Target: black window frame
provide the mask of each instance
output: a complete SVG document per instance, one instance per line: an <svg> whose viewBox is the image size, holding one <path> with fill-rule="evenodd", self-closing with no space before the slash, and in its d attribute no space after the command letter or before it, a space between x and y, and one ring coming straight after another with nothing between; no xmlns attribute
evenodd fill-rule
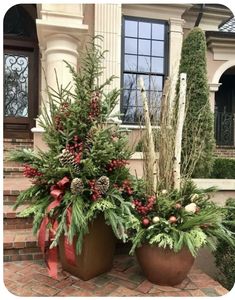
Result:
<svg viewBox="0 0 235 300"><path fill-rule="evenodd" d="M120 81L121 87L120 108L120 112L123 113L125 107L123 102L124 98L124 74L129 74L155 76L163 76L163 85L165 80L169 73L169 24L167 20L147 18L130 16L122 15L121 42L121 76ZM150 72L134 71L125 71L124 67L125 59L125 38L129 36L125 36L125 21L127 20L139 22L144 22L154 24L164 24L164 47L163 58L164 68L163 73ZM122 116L122 123L126 125L136 125L138 122L128 122L123 120L124 116ZM137 48L137 54L131 54L137 56L137 64L139 55ZM146 38L146 40L155 41L156 39L150 38ZM136 36L137 41L145 38L139 38L137 31L137 38ZM149 57L157 57L150 53ZM142 56L148 56L147 54ZM137 46L138 49L138 43ZM140 106L135 106L138 107Z"/></svg>

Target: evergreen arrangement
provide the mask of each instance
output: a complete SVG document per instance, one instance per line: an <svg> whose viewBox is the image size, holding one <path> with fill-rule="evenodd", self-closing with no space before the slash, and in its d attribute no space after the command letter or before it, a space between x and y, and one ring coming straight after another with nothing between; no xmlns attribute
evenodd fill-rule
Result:
<svg viewBox="0 0 235 300"><path fill-rule="evenodd" d="M110 84L115 77L111 77L101 84L99 79L102 72L102 63L105 53L95 43L96 38L90 42L81 58L81 66L78 73L68 64L67 65L73 77L73 82L64 88L57 83L57 90L48 87L48 102L42 110L42 115L39 122L44 131L44 139L48 146L48 151L44 152L40 150L34 151L26 149L12 152L10 159L16 161L24 163L24 175L32 180L33 185L18 196L15 208L27 201L30 205L21 214L21 216L34 215L33 232L37 233L45 219L47 219L47 229L52 230L56 226L53 238L49 243L50 250L57 246L61 235L65 235L71 244L76 234L77 238L76 248L77 253L81 253L83 237L88 231L88 226L98 215L103 214L107 224L111 226L118 239L126 240L126 224L132 220L131 203L127 201L132 193L132 189L130 185L131 176L127 167L127 161L130 156L130 152L127 148L127 137L126 132L122 130L115 124L110 124L109 119L119 96L119 90L115 89L105 94L105 87Z"/></svg>
<svg viewBox="0 0 235 300"><path fill-rule="evenodd" d="M143 179L137 181L133 186L133 192L131 196L133 208L133 213L135 217L135 222L132 221L129 225L128 233L132 246L130 253L133 254L136 248L144 244L157 245L155 246L171 249L175 252L179 252L184 247L188 248L192 255L195 257L199 249L206 245L215 251L218 240L223 240L234 249L235 245L234 233L227 227L225 218L228 208L219 206L210 199L215 190L214 188L204 189L198 189L191 179L190 173L185 176L179 175L179 184L176 185L174 176L175 168L173 163L175 158L175 147L181 145L181 140L175 143L176 138L176 132L174 124L176 124L175 105L172 110L168 109L169 98L163 98L161 115L163 116L160 125L160 138L155 141L156 144L154 148L154 132L151 127L146 94L143 86L141 92L145 110L144 114L145 126L143 133L143 149L144 153L143 168L145 170ZM155 149L159 149L159 158L156 157ZM191 166L195 168L195 163Z"/></svg>
<svg viewBox="0 0 235 300"><path fill-rule="evenodd" d="M196 27L191 30L183 42L179 72L182 73L187 73L187 88L186 111L186 115L184 124L182 150L182 174L189 173L189 172L195 177L208 177L211 171L213 163L214 137L214 124L213 113L211 112L209 100L209 90L207 77L206 56L206 42L205 33L199 28Z"/></svg>
<svg viewBox="0 0 235 300"><path fill-rule="evenodd" d="M214 190L213 188L207 189L198 189L192 181L186 181L180 190L159 190L147 196L144 182L139 182L137 188L133 191L132 202L134 208L133 212L136 218L135 224L130 224L129 231L129 236L132 243L132 248L130 252L132 255L136 248L146 243L160 247L171 249L175 252L180 251L185 245L195 258L199 249L207 244L212 250L216 249L218 240L223 241L233 249L235 246L234 234L226 225L225 215L227 210L218 206L210 199L210 195Z"/></svg>

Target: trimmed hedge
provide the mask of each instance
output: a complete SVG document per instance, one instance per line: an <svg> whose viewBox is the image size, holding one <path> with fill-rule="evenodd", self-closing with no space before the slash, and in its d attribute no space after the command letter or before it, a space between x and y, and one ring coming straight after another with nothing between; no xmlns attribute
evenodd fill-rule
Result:
<svg viewBox="0 0 235 300"><path fill-rule="evenodd" d="M208 177L212 169L213 161L213 154L215 145L214 134L214 117L210 107L209 96L209 89L207 76L206 53L206 40L204 31L197 27L194 27L189 33L183 42L180 65L179 69L179 73L187 73L187 85L186 114L183 132L182 149L182 161L187 158L187 166L189 161L193 161L197 158L199 158L195 168L193 176L196 177ZM200 130L195 139L195 132L198 132L198 128L194 128L194 124L200 124ZM178 83L177 90L179 89L179 81ZM192 146L194 148L192 152ZM195 155L192 157L192 153Z"/></svg>
<svg viewBox="0 0 235 300"><path fill-rule="evenodd" d="M227 244L227 243L221 240L218 243L218 247L214 253L215 257L215 262L220 274L219 273L218 278L217 278L220 282L226 289L230 290L233 288L235 281L235 249ZM235 221L235 199L230 198L226 202L226 206L233 207L228 210L226 217L226 221ZM230 224L225 227L228 227L235 235L235 224Z"/></svg>
<svg viewBox="0 0 235 300"><path fill-rule="evenodd" d="M235 179L235 159L225 158L215 158L212 171L210 175L210 178L214 178L231 179Z"/></svg>

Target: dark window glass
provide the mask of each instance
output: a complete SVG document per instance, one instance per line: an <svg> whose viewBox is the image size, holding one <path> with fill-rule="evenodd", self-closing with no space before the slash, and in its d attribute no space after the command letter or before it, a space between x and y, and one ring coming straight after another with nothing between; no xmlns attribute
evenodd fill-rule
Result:
<svg viewBox="0 0 235 300"><path fill-rule="evenodd" d="M167 45L166 30L166 23L159 21L153 21L145 19L130 18L126 17L124 19L122 40L124 53L123 52L122 68L123 72L122 77L122 82L123 88L121 109L122 111L124 123L138 123L142 116L142 101L138 82L140 77L142 77L148 98L151 111L153 115L157 116L160 105L160 101L166 69L166 55L165 50Z"/></svg>

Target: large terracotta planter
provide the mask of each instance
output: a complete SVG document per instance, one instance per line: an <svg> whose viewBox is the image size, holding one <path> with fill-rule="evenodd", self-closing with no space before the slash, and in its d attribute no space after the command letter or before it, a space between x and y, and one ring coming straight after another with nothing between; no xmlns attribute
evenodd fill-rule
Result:
<svg viewBox="0 0 235 300"><path fill-rule="evenodd" d="M71 265L67 260L65 256L64 245L64 237L61 237L59 244L59 252L61 264L63 269L68 272L77 277L84 280L88 280L99 275L108 271L112 268L115 248L115 243L116 239L110 226L106 225L103 216L98 216L89 226L89 233L84 236L82 251L80 255L76 255L76 261L75 265ZM74 249L75 252L75 246Z"/></svg>
<svg viewBox="0 0 235 300"><path fill-rule="evenodd" d="M136 250L136 255L139 263L144 273L148 280L156 284L173 286L181 283L186 277L192 266L194 262L194 258L186 247L183 247L180 251L176 253L172 250L169 249L155 246L150 246L149 244L145 244Z"/></svg>

